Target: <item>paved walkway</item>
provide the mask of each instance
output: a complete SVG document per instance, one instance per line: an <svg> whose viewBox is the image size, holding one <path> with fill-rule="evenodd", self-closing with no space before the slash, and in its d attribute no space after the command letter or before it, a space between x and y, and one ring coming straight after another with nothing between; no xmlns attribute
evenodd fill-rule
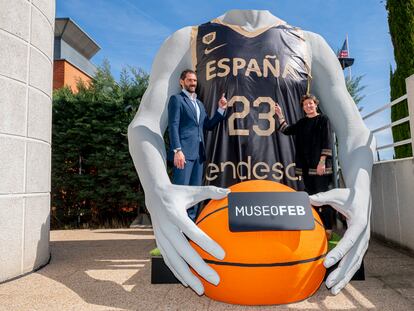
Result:
<svg viewBox="0 0 414 311"><path fill-rule="evenodd" d="M337 296L331 296L324 286L312 297L303 302L282 306L249 307L229 305L213 301L206 297L199 297L191 290L180 285L150 285L150 264L148 252L155 246L153 232L147 228L137 229L51 231L51 245L52 259L50 264L37 272L0 285L0 310L15 311L37 310L42 311L71 310L75 311L92 310L190 310L361 310L365 309L378 310L414 310L414 258L372 241L365 260L367 281L355 281L350 284Z"/></svg>

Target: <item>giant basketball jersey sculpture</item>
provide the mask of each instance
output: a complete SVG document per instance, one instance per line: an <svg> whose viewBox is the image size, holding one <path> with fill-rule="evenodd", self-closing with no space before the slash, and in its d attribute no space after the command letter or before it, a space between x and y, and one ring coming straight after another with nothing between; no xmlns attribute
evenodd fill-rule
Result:
<svg viewBox="0 0 414 311"><path fill-rule="evenodd" d="M207 237L187 216L186 208L208 198L220 199L226 196L227 191L221 188L180 186L171 184L165 168L166 155L163 138L167 124L166 107L169 96L179 91L177 81L182 70L191 67L191 49L195 60L197 53L195 44L190 45L191 27L186 27L177 31L164 42L154 61L150 81L136 116L128 128L129 149L144 189L146 206L150 212L157 244L167 264L180 281L201 294L205 291L201 282L187 267L191 266L202 278L216 286L220 281L219 275L194 252L184 234L219 261L225 259L225 251L215 242ZM368 246L370 230L370 191L371 173L375 143L346 89L343 73L335 54L321 36L304 30L303 34L312 65L312 91L320 98L322 108L331 121L338 138L339 159L347 188L336 189L309 197L313 205L331 204L349 219L349 227L345 235L335 248L327 254L324 264L329 267L342 260L337 269L328 276L326 284L333 294L337 294L349 281L360 265ZM249 141L246 137L258 132L272 130L271 119L267 113L266 95L258 94L246 99L255 90L238 87L245 94L226 94L228 99L234 96L246 96L233 99L233 110L228 111L228 131L239 135L230 135L242 142L237 159L249 158L243 149ZM203 41L204 35L217 32L204 38L204 46L198 46L208 55L236 42L235 35L243 29L252 30L252 37L271 34L274 28L282 28L284 23L268 11L246 10L231 10L217 19L239 26L220 25L220 29L226 27L237 29L232 35L217 45L221 31L210 31L207 27L205 34L201 35L204 26L199 27L200 36L193 31L193 38ZM232 78L234 67L245 67L243 79L253 79L264 73L266 67L268 78L273 68L268 63L264 64L267 55L261 52L268 44L257 46L253 44L250 48L261 54L260 58L254 57L257 62L251 61L252 55L242 55L249 38L246 34L238 48L240 53L232 56L223 55L223 59L212 60L210 65L204 64L209 76L217 75L217 79ZM295 30L285 25L286 30L281 30L280 43L287 44L273 48L292 47L294 51L286 50L294 68L303 68L296 71L303 80L305 54L297 54L295 45L289 43L291 38L300 46L300 31L295 39ZM222 166L212 163L207 171L210 181L218 183L218 171L232 168L235 163L227 161ZM286 71L286 77L294 76L289 65L287 70L279 59L279 77L273 81L279 84L282 94L289 91L282 88L281 79ZM270 173L264 163L256 162L256 177ZM243 168L248 175L248 163L239 162L240 177L232 179L244 181ZM214 161L221 161L216 156L218 150L212 150L209 156ZM255 118L246 118L253 110L257 114ZM270 97L282 104L282 98ZM233 58L244 58L246 65L241 61ZM240 75L235 83L242 83ZM263 153L262 147L258 148L257 153ZM220 133L216 133L213 139L218 139ZM272 60L273 54L269 54L268 61ZM224 89L215 92L231 92ZM206 27L221 23L217 21ZM284 110L289 110L283 102ZM210 143L210 147L215 148L215 144ZM281 169L279 163L274 168ZM200 54L199 63L203 61ZM265 97L259 100L254 97Z"/></svg>
<svg viewBox="0 0 414 311"><path fill-rule="evenodd" d="M258 179L266 179L281 182L297 189L303 188L295 176L294 163L294 151L293 136L276 135L278 125L275 121L274 103L278 102L282 107L290 124L294 123L303 116L299 98L307 92L310 79L310 66L307 57L306 44L301 30L288 25L282 21L268 27L249 32L240 27L226 24L217 19L192 29L192 44L193 62L197 72L199 89L198 93L210 113L215 112L217 99L224 93L229 101L227 120L207 135L206 142L207 161L206 165L205 184L227 187L243 180Z"/></svg>

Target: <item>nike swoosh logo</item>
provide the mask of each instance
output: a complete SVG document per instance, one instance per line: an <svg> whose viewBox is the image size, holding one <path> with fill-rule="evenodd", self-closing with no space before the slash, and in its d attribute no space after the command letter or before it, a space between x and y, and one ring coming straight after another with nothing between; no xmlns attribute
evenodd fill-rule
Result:
<svg viewBox="0 0 414 311"><path fill-rule="evenodd" d="M206 48L205 51L205 55L207 55L211 53L213 51L226 45L227 45L227 43L223 43L225 44L222 44L213 48L210 49Z"/></svg>

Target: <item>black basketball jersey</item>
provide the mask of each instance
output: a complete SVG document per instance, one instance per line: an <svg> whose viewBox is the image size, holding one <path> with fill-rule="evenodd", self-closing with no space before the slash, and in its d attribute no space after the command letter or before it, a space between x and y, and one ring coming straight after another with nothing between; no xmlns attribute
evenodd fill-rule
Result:
<svg viewBox="0 0 414 311"><path fill-rule="evenodd" d="M219 98L224 92L228 102L228 107L225 120L214 130L206 134L205 146L207 159L205 165L204 184L227 187L241 181L253 179L264 179L278 181L299 190L304 188L295 175L295 165L294 160L295 150L293 138L277 132L278 124L273 105L276 101L282 108L288 123L293 124L304 116L300 103L301 96L306 94L309 83L310 73L306 44L300 29L281 23L249 33L238 26L224 24L219 19L193 28L192 43L193 63L197 73L198 83L197 94L204 104L209 115L213 115L217 107Z"/></svg>

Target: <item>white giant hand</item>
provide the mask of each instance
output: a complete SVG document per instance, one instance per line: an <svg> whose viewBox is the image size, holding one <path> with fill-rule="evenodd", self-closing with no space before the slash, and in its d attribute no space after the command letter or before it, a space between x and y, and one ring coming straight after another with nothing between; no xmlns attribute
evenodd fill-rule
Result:
<svg viewBox="0 0 414 311"><path fill-rule="evenodd" d="M340 290L346 286L361 265L363 257L368 247L370 235L370 224L369 220L371 211L371 202L358 201L361 196L359 189L350 189L334 189L327 192L314 195L310 197L311 204L315 206L330 205L346 217L348 228L343 237L336 247L328 253L324 262L325 267L328 268L340 261L338 267L330 274L326 280L326 285L334 295L338 294Z"/></svg>
<svg viewBox="0 0 414 311"><path fill-rule="evenodd" d="M226 196L229 191L211 186L207 187L194 187L173 185L171 184L158 193L153 191L152 195L146 198L146 205L150 212L153 220L153 227L157 245L160 250L167 265L174 274L185 286L189 286L200 295L204 292L203 286L198 278L192 274L188 266L191 266L198 274L211 283L217 285L220 279L218 275L211 267L206 264L198 254L190 245L186 237L190 238L194 242L202 248L220 260L224 258L224 252L222 248L195 225L193 221L187 215L186 209L206 199L220 199Z"/></svg>
<svg viewBox="0 0 414 311"><path fill-rule="evenodd" d="M207 252L219 259L223 259L225 254L222 248L195 225L188 216L186 210L203 200L210 199L220 199L226 196L230 190L211 186L201 187L173 185L169 180L162 160L164 151L162 137L143 126L129 127L128 136L131 155L138 172L145 191L145 202L147 208L150 212L157 245L161 252L165 262L174 274L185 286L189 286L200 295L204 292L202 282L189 270L189 265L203 278L215 285L219 284L219 276L211 267L207 265L190 245L187 238L192 240Z"/></svg>

